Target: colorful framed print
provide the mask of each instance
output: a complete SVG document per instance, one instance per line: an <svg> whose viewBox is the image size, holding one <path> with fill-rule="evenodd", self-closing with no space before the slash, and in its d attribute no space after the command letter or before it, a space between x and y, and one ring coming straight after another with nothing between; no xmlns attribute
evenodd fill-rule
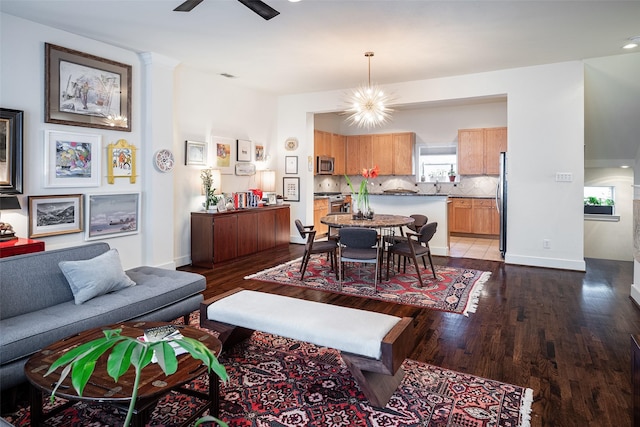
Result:
<svg viewBox="0 0 640 427"><path fill-rule="evenodd" d="M73 194L71 195L61 195L29 196L28 201L29 223L29 238L37 238L41 237L65 234L77 233L83 230L83 194Z"/></svg>
<svg viewBox="0 0 640 427"><path fill-rule="evenodd" d="M285 174L297 174L298 172L298 157L296 156L285 156Z"/></svg>
<svg viewBox="0 0 640 427"><path fill-rule="evenodd" d="M16 110L0 108L0 193L5 194L22 194L23 176L23 120L24 112L20 110Z"/></svg>
<svg viewBox="0 0 640 427"><path fill-rule="evenodd" d="M260 144L255 144L254 148L255 156L255 161L259 162L265 160L265 149L264 145Z"/></svg>
<svg viewBox="0 0 640 427"><path fill-rule="evenodd" d="M119 177L128 178L132 184L136 182L136 147L127 143L125 139L120 139L114 144L109 144L107 147L107 167L108 171L107 176L107 181L109 184L113 184L115 178Z"/></svg>
<svg viewBox="0 0 640 427"><path fill-rule="evenodd" d="M101 185L100 164L100 156L102 140L101 135L73 133L49 130L45 132L44 151L45 155L44 182L44 187L97 187Z"/></svg>
<svg viewBox="0 0 640 427"><path fill-rule="evenodd" d="M185 165L202 166L207 166L207 143L203 142L191 141L188 140L184 142L186 146L185 151Z"/></svg>
<svg viewBox="0 0 640 427"><path fill-rule="evenodd" d="M299 190L300 182L300 177L283 177L283 201L289 201L300 202L300 194Z"/></svg>
<svg viewBox="0 0 640 427"><path fill-rule="evenodd" d="M215 150L215 155L214 168L220 169L222 174L234 174L234 155L233 151L236 143L234 139L222 137L214 137L212 139L212 145Z"/></svg>
<svg viewBox="0 0 640 427"><path fill-rule="evenodd" d="M250 162L252 159L251 141L237 139L237 162Z"/></svg>
<svg viewBox="0 0 640 427"><path fill-rule="evenodd" d="M131 132L131 92L132 66L45 42L45 122L76 126L126 131Z"/></svg>
<svg viewBox="0 0 640 427"><path fill-rule="evenodd" d="M141 209L140 202L140 193L123 193L119 194L94 194L87 197L88 224L86 228L85 240L90 240L124 236L139 233L140 226L139 222Z"/></svg>

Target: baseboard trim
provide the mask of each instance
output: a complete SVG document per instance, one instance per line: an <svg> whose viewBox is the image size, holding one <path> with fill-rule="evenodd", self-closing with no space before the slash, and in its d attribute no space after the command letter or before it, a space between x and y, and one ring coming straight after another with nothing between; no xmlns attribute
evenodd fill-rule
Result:
<svg viewBox="0 0 640 427"><path fill-rule="evenodd" d="M586 263L584 259L578 260L561 259L536 257L517 255L512 255L507 252L505 259L505 264L511 264L558 269L580 271L586 271Z"/></svg>

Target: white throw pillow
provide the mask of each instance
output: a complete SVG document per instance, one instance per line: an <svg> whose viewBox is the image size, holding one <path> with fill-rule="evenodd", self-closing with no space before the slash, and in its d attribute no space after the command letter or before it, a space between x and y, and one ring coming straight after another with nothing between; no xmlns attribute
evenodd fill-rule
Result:
<svg viewBox="0 0 640 427"><path fill-rule="evenodd" d="M60 261L59 266L67 280L74 296L75 304L81 304L97 296L129 287L137 284L127 276L122 268L118 252L115 248L110 250L98 256L88 260L74 261Z"/></svg>

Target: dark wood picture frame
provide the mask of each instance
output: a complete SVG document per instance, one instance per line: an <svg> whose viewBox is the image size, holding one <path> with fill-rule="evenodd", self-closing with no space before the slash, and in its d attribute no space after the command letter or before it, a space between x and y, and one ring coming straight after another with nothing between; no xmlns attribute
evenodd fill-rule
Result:
<svg viewBox="0 0 640 427"><path fill-rule="evenodd" d="M125 131L131 132L131 96L132 66L52 44L45 43L45 122L67 125Z"/></svg>
<svg viewBox="0 0 640 427"><path fill-rule="evenodd" d="M5 194L22 194L23 190L23 133L24 111L18 110L0 108L0 193Z"/></svg>
<svg viewBox="0 0 640 427"><path fill-rule="evenodd" d="M83 232L83 194L71 194L69 195L54 195L32 196L28 196L29 214L29 238L37 238L49 236Z"/></svg>
<svg viewBox="0 0 640 427"><path fill-rule="evenodd" d="M283 177L283 201L300 202L300 177Z"/></svg>

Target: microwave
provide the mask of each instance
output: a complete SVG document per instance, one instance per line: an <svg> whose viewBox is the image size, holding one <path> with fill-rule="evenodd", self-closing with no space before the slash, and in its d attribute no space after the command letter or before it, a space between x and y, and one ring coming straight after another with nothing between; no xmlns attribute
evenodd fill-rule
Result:
<svg viewBox="0 0 640 427"><path fill-rule="evenodd" d="M335 161L333 157L323 156L317 156L316 166L316 170L318 175L332 175L334 172L334 161Z"/></svg>

